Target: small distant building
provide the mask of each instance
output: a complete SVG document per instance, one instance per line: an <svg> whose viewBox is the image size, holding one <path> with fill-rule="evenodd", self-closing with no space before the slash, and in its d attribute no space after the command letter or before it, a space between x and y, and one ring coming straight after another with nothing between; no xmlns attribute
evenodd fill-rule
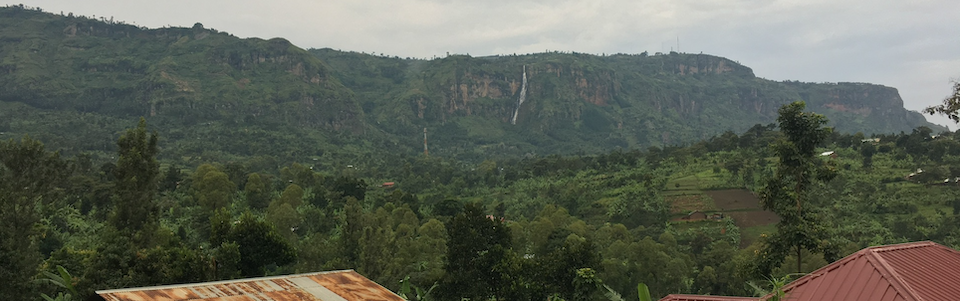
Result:
<svg viewBox="0 0 960 301"><path fill-rule="evenodd" d="M837 155L835 151L828 151L820 154L821 157L824 157L837 158Z"/></svg>
<svg viewBox="0 0 960 301"><path fill-rule="evenodd" d="M876 144L880 142L880 138L869 138L865 139L863 139L862 138L861 143L871 143Z"/></svg>
<svg viewBox="0 0 960 301"><path fill-rule="evenodd" d="M383 188L393 188L395 186L395 182L385 182L380 186Z"/></svg>
<svg viewBox="0 0 960 301"><path fill-rule="evenodd" d="M505 218L503 217L496 217L493 215L486 215L486 218L490 219L492 221L496 221L505 222Z"/></svg>

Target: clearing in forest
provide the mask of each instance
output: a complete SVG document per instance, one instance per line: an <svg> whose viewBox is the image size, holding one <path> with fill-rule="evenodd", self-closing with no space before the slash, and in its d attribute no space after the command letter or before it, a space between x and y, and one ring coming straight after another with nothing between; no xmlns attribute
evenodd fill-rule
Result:
<svg viewBox="0 0 960 301"><path fill-rule="evenodd" d="M767 231L753 231L750 228L764 229L770 231L772 225L780 221L780 218L774 213L761 208L759 198L753 193L744 189L729 189L725 190L714 190L705 192L724 213L734 219L734 223L741 229L741 248L751 244L758 238L760 234Z"/></svg>
<svg viewBox="0 0 960 301"><path fill-rule="evenodd" d="M711 171L701 172L682 177L669 180L664 190L661 194L671 206L671 213L676 216L688 213L694 211L716 211L719 209L714 204L710 197L703 193L705 189L713 189L723 184L719 176Z"/></svg>

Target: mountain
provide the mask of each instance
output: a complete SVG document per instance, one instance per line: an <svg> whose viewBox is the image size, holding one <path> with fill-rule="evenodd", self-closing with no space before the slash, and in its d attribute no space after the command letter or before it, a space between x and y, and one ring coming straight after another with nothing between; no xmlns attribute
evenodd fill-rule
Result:
<svg viewBox="0 0 960 301"><path fill-rule="evenodd" d="M811 110L825 114L839 131L889 134L924 126L940 130L916 112L906 111L895 88L859 83L821 84L771 81L756 77L751 69L728 59L710 55L677 53L601 56L577 53L550 53L481 57L454 55L432 60L406 59L324 49L303 50L282 39L243 39L196 24L191 28L143 28L110 20L49 13L17 6L0 8L0 132L9 135L29 134L68 152L92 152L104 157L111 154L116 133L143 115L162 136L161 145L168 160L226 160L242 157L303 161L309 158L329 162L368 158L373 154L419 154L425 128L431 153L467 159L531 154L592 153L619 148L642 148L689 143L728 131L741 132L758 123L774 123L779 105L803 99Z"/></svg>
<svg viewBox="0 0 960 301"><path fill-rule="evenodd" d="M757 78L751 69L728 59L709 55L680 53L600 56L576 53L552 53L483 57L456 55L428 61L385 57L323 49L310 49L312 53L328 63L336 76L358 96L366 114L378 127L395 135L414 135L423 127L438 130L444 139L457 141L451 147L492 147L512 147L549 153L582 151L591 152L618 147L635 148L686 143L703 139L728 131L741 132L758 123L774 123L780 105L798 100L806 101L810 110L826 115L837 129L844 132L894 133L924 126L939 130L943 128L927 122L920 113L905 110L897 89L865 83L822 83L778 82ZM517 111L524 75L528 79L524 101Z"/></svg>

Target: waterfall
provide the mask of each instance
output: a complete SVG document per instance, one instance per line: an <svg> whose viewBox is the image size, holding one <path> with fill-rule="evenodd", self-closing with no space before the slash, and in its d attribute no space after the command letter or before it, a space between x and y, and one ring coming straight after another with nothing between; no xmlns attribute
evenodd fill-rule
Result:
<svg viewBox="0 0 960 301"><path fill-rule="evenodd" d="M515 125L517 120L520 107L523 103L525 99L527 80L525 69L525 65L523 68L522 87L521 90L520 95L518 101L511 123L513 125Z"/></svg>

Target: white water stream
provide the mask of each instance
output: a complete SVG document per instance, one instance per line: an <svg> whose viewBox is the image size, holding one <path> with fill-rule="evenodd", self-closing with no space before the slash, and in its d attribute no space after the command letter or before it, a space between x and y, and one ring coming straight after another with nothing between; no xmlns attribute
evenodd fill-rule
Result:
<svg viewBox="0 0 960 301"><path fill-rule="evenodd" d="M525 65L523 68L522 86L520 94L516 108L511 123L513 125L515 125L517 120L520 107L523 103L525 99L527 80L525 69Z"/></svg>

